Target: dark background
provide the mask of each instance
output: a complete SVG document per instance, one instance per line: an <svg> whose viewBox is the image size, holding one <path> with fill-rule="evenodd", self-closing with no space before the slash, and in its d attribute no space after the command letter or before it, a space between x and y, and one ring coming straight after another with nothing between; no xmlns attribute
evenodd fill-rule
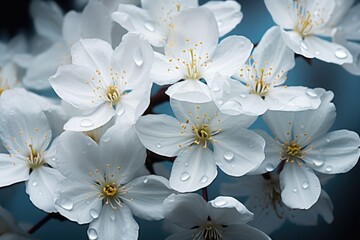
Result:
<svg viewBox="0 0 360 240"><path fill-rule="evenodd" d="M312 240L324 239L331 240L360 240L360 167L358 163L350 172L338 175L323 188L328 192L334 204L334 222L328 226L320 217L318 226L312 227L297 226L288 223L270 236L275 240L301 240L305 239ZM360 77L351 75L340 66L326 63L313 59L310 65L298 57L295 68L288 75L288 85L301 85L313 88L320 87L333 91L335 95L334 102L337 108L338 117L332 129L347 129L360 133L360 102L358 97L360 90ZM241 0L241 4L244 17L240 25L229 34L243 35L249 38L253 43L257 43L268 28L275 25L262 0ZM28 12L29 1L23 0L12 0L3 2L0 18L0 40L5 41L20 31L28 32L33 28ZM31 226L47 214L32 205L25 192L24 183L20 183L13 187L0 191L0 198L1 202L18 220ZM80 227L78 224L66 221L61 223L52 219L48 224L33 235L42 240L53 239L86 239L86 225ZM152 240L163 239L169 234L164 231L162 222L148 222L139 220L140 226L140 240ZM221 173L216 180L209 188L210 200L217 196L220 183L230 179ZM58 1L57 2L66 12L72 8L73 1ZM170 111L166 104L157 109L159 111ZM253 128L262 127L262 122L257 122Z"/></svg>

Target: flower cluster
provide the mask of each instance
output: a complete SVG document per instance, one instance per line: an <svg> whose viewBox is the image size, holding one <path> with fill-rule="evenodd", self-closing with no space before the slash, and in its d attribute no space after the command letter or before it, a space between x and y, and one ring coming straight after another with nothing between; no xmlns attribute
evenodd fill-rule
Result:
<svg viewBox="0 0 360 240"><path fill-rule="evenodd" d="M330 63L341 65L352 74L360 75L359 52L360 28L359 21L353 21L359 16L360 5L353 6L353 1L339 0L265 0L265 4L276 25L266 31L259 43L254 44L244 36L228 35L243 19L240 4L235 1L210 1L200 7L197 0L170 0L112 1L90 0L81 12L70 11L64 15L58 5L52 1L33 0L29 6L36 32L30 39L20 34L9 42L0 44L0 137L1 141L0 166L0 188L24 181L27 193L34 206L52 215L62 216L79 224L89 224L87 232L89 240L135 240L139 238L139 225L133 216L150 221L161 219L178 226L168 240L194 239L199 240L268 240L270 233L278 228L287 220L296 224L316 225L319 214L329 223L333 220L333 206L329 196L322 188L329 175L348 172L356 165L360 155L360 139L357 133L346 130L330 131L336 116L333 93L322 88L313 89L303 86L287 86L287 73L295 67L295 57L314 58ZM13 239L31 239L30 235L23 231L7 211L0 208L0 238ZM220 191L223 195L209 201L207 189L217 177L219 168L226 175L235 177L235 183L224 183ZM154 107L166 101L170 103L172 114L155 114ZM250 127L258 118L262 119L271 131L254 130ZM171 168L161 172L155 163L171 161ZM49 98L37 93L52 89L55 95ZM248 196L244 206L236 196Z"/></svg>

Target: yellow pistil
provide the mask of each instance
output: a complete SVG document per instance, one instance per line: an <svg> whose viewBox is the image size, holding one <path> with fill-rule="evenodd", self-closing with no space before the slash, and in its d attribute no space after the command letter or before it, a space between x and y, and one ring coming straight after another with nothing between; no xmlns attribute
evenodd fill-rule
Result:
<svg viewBox="0 0 360 240"><path fill-rule="evenodd" d="M298 18L299 17L297 26L295 27L295 31L299 33L300 35L305 36L309 35L311 31L313 26L311 17L311 13L309 12L307 12L306 17L300 14L299 14Z"/></svg>
<svg viewBox="0 0 360 240"><path fill-rule="evenodd" d="M107 96L107 100L111 102L113 103L111 104L115 104L119 101L120 97L120 93L117 86L109 86L108 89L106 96Z"/></svg>
<svg viewBox="0 0 360 240"><path fill-rule="evenodd" d="M286 142L283 146L283 157L288 161L292 162L297 158L303 158L303 151L301 150L301 146L294 141L290 141L292 142Z"/></svg>
<svg viewBox="0 0 360 240"><path fill-rule="evenodd" d="M200 126L192 126L192 131L194 134L194 143L197 145L201 144L202 146L203 144L203 148L207 148L208 144L208 142L212 140L212 135L208 128L208 124L204 124Z"/></svg>
<svg viewBox="0 0 360 240"><path fill-rule="evenodd" d="M224 227L221 225L215 223L210 220L208 220L205 224L199 227L200 229L200 231L193 235L193 239L200 240L200 239L209 240L221 240L223 239L222 235L224 231Z"/></svg>
<svg viewBox="0 0 360 240"><path fill-rule="evenodd" d="M4 90L1 86L0 88L0 96L2 94L5 89Z"/></svg>
<svg viewBox="0 0 360 240"><path fill-rule="evenodd" d="M252 93L256 94L260 96L264 96L268 91L269 89L269 85L265 82L263 78L264 78L264 70L262 67L260 70L260 77L256 80L253 88Z"/></svg>
<svg viewBox="0 0 360 240"><path fill-rule="evenodd" d="M178 2L176 5L176 8L179 13L181 9L181 6Z"/></svg>
<svg viewBox="0 0 360 240"><path fill-rule="evenodd" d="M117 185L116 187L115 183L111 183L113 184L105 184L107 185L103 186L102 192L103 190L103 194L107 197L111 197L110 198L115 196L117 193Z"/></svg>
<svg viewBox="0 0 360 240"><path fill-rule="evenodd" d="M196 55L193 48L191 48L189 49L190 57L190 63L186 63L185 65L187 69L187 78L189 79L193 79L195 80L200 78L200 74L197 68L197 64Z"/></svg>
<svg viewBox="0 0 360 240"><path fill-rule="evenodd" d="M30 168L33 169L40 167L43 165L42 157L40 153L33 148L32 144L27 145L29 146L30 151L28 156L27 159L29 163Z"/></svg>

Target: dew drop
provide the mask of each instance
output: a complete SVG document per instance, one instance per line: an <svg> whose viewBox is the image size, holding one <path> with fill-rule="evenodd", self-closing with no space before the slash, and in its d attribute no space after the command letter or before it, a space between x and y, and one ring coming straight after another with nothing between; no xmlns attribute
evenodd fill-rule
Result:
<svg viewBox="0 0 360 240"><path fill-rule="evenodd" d="M180 176L180 180L182 181L186 181L190 178L190 174L187 172L183 172Z"/></svg>
<svg viewBox="0 0 360 240"><path fill-rule="evenodd" d="M83 127L90 127L94 125L92 124L94 124L92 120L88 119L82 119L80 122L80 126Z"/></svg>
<svg viewBox="0 0 360 240"><path fill-rule="evenodd" d="M221 88L217 85L214 85L212 89L214 92L218 92L220 89Z"/></svg>
<svg viewBox="0 0 360 240"><path fill-rule="evenodd" d="M291 190L293 191L291 192L297 193L298 192L297 188L295 188Z"/></svg>
<svg viewBox="0 0 360 240"><path fill-rule="evenodd" d="M326 139L326 142L329 143L332 141L330 139Z"/></svg>
<svg viewBox="0 0 360 240"><path fill-rule="evenodd" d="M309 182L308 181L304 181L302 185L303 188L305 189L309 188Z"/></svg>
<svg viewBox="0 0 360 240"><path fill-rule="evenodd" d="M136 65L139 66L139 67L143 65L144 60L139 48L137 48L134 53L133 59L134 59Z"/></svg>
<svg viewBox="0 0 360 240"><path fill-rule="evenodd" d="M335 56L340 59L344 59L348 57L348 55L343 49L339 48L335 51Z"/></svg>
<svg viewBox="0 0 360 240"><path fill-rule="evenodd" d="M244 98L248 95L246 93L242 93L241 92L240 97Z"/></svg>
<svg viewBox="0 0 360 240"><path fill-rule="evenodd" d="M93 209L91 209L90 212L90 216L94 219L98 218L99 216L99 214L97 210Z"/></svg>
<svg viewBox="0 0 360 240"><path fill-rule="evenodd" d="M89 228L87 232L88 236L90 240L96 240L98 238L98 234L96 230L92 228Z"/></svg>
<svg viewBox="0 0 360 240"><path fill-rule="evenodd" d="M322 160L313 160L313 164L318 167L322 166L324 163L324 161Z"/></svg>
<svg viewBox="0 0 360 240"><path fill-rule="evenodd" d="M318 56L321 54L319 53L321 52L317 51L314 53Z"/></svg>
<svg viewBox="0 0 360 240"><path fill-rule="evenodd" d="M228 202L226 200L222 199L216 199L214 202L215 206L221 207L226 205Z"/></svg>
<svg viewBox="0 0 360 240"><path fill-rule="evenodd" d="M159 143L157 143L156 146L157 148L161 148L161 144Z"/></svg>
<svg viewBox="0 0 360 240"><path fill-rule="evenodd" d="M316 92L315 91L311 89L307 89L306 92L307 95L313 98L317 97L318 96Z"/></svg>
<svg viewBox="0 0 360 240"><path fill-rule="evenodd" d="M300 126L301 129L304 129L305 127L302 123Z"/></svg>
<svg viewBox="0 0 360 240"><path fill-rule="evenodd" d="M88 201L87 199L86 204L89 205L90 203L89 199Z"/></svg>
<svg viewBox="0 0 360 240"><path fill-rule="evenodd" d="M328 172L331 172L333 169L333 167L329 165L326 167L326 171Z"/></svg>
<svg viewBox="0 0 360 240"><path fill-rule="evenodd" d="M269 163L268 164L267 163L265 167L266 171L270 172L274 170L274 168L275 168L273 164Z"/></svg>
<svg viewBox="0 0 360 240"><path fill-rule="evenodd" d="M241 111L242 109L243 108L241 103L237 101L233 100L228 100L230 101L225 102L223 106L224 108L234 110Z"/></svg>
<svg viewBox="0 0 360 240"><path fill-rule="evenodd" d="M148 31L153 32L155 31L155 25L151 22L146 22L144 25L144 26Z"/></svg>
<svg viewBox="0 0 360 240"><path fill-rule="evenodd" d="M65 197L61 197L57 199L55 203L58 205L62 208L69 211L72 210L73 206L73 202L69 199Z"/></svg>
<svg viewBox="0 0 360 240"><path fill-rule="evenodd" d="M304 50L308 50L308 47L306 43L302 40L299 42L300 47L304 49Z"/></svg>
<svg viewBox="0 0 360 240"><path fill-rule="evenodd" d="M187 166L190 164L187 162L185 162L184 165Z"/></svg>
<svg viewBox="0 0 360 240"><path fill-rule="evenodd" d="M34 187L38 185L38 182L34 181L32 182L32 186L34 186Z"/></svg>
<svg viewBox="0 0 360 240"><path fill-rule="evenodd" d="M218 27L222 26L223 24L223 22L221 21L217 21Z"/></svg>
<svg viewBox="0 0 360 240"><path fill-rule="evenodd" d="M234 153L231 151L226 151L224 154L224 159L228 161L231 161L234 157Z"/></svg>
<svg viewBox="0 0 360 240"><path fill-rule="evenodd" d="M204 175L203 177L202 175L202 178L200 180L201 183L206 183L208 181L208 177Z"/></svg>
<svg viewBox="0 0 360 240"><path fill-rule="evenodd" d="M146 184L147 183L149 179L148 178L144 178L143 183Z"/></svg>
<svg viewBox="0 0 360 240"><path fill-rule="evenodd" d="M116 216L114 212L111 212L110 215L110 220L115 221L116 220Z"/></svg>

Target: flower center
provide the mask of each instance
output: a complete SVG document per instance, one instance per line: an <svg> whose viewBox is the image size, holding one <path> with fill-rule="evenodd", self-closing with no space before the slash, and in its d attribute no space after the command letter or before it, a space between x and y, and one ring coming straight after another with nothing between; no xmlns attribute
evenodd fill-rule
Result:
<svg viewBox="0 0 360 240"><path fill-rule="evenodd" d="M256 94L260 96L264 96L269 90L269 85L265 82L263 78L264 78L264 70L262 67L260 70L260 77L256 80L255 81L252 91L252 93Z"/></svg>
<svg viewBox="0 0 360 240"><path fill-rule="evenodd" d="M0 96L2 94L5 89L4 90L1 86L0 88Z"/></svg>
<svg viewBox="0 0 360 240"><path fill-rule="evenodd" d="M31 169L34 169L40 167L44 164L42 158L41 154L33 148L32 144L30 144L28 145L30 150L29 154L27 158L27 160Z"/></svg>
<svg viewBox="0 0 360 240"><path fill-rule="evenodd" d="M223 239L222 234L224 231L224 227L220 225L213 223L210 219L206 224L200 227L200 231L196 234L193 237L194 240L221 240Z"/></svg>
<svg viewBox="0 0 360 240"><path fill-rule="evenodd" d="M119 101L120 97L120 93L117 86L109 86L107 92L106 96L108 101L112 102L112 104L116 104Z"/></svg>
<svg viewBox="0 0 360 240"><path fill-rule="evenodd" d="M194 134L194 143L197 145L201 144L205 148L207 148L208 144L208 142L212 140L212 134L208 127L208 124L204 124L200 126L192 126L192 131Z"/></svg>
<svg viewBox="0 0 360 240"><path fill-rule="evenodd" d="M303 4L296 1L293 3L295 4L294 8L296 12L298 19L297 25L295 26L294 30L304 37L311 34L311 31L313 27L314 23L311 17L312 17L312 14L307 10Z"/></svg>
<svg viewBox="0 0 360 240"><path fill-rule="evenodd" d="M114 197L117 193L117 185L116 187L115 183L111 183L113 184L106 184L105 187L104 185L102 190L104 194L107 197Z"/></svg>
<svg viewBox="0 0 360 240"><path fill-rule="evenodd" d="M303 156L303 151L301 150L301 146L297 143L294 141L290 141L292 142L287 142L284 144L283 145L283 157L288 161L292 161L292 162L297 158L302 158Z"/></svg>

